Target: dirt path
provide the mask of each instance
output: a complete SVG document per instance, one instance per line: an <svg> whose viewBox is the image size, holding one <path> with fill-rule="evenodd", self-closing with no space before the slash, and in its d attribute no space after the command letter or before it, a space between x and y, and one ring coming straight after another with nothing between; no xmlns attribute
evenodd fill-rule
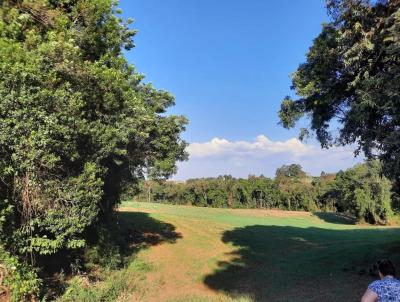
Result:
<svg viewBox="0 0 400 302"><path fill-rule="evenodd" d="M210 273L217 268L219 261L229 261L231 257L228 253L232 252L233 248L221 242L220 238L223 231L227 229L221 225L212 223L204 225L204 221L189 218L185 219L167 215L163 215L162 220L172 224L176 227L176 231L182 235L182 238L178 239L176 243L166 243L158 245L140 253L138 256L153 267L152 271L147 274L147 287L142 297L138 298L133 298L129 301L146 301L150 302L175 301L185 301L199 297L217 301L224 300L225 295L214 291L203 284L203 277Z"/></svg>

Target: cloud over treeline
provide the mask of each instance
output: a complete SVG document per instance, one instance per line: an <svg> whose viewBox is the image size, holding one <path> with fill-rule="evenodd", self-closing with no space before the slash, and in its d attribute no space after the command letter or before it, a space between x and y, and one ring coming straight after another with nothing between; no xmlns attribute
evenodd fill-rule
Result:
<svg viewBox="0 0 400 302"><path fill-rule="evenodd" d="M354 149L352 146L342 147L333 147L329 149L323 149L317 144L307 144L296 138L292 138L284 141L275 141L270 139L265 135L259 135L252 141L230 141L224 138L214 138L209 141L191 143L187 148L190 157L188 161L180 164L178 174L173 178L180 179L185 179L199 177L209 177L228 174L238 177L246 177L250 174L273 176L276 169L284 164L298 163L302 165L305 171L313 175L318 175L322 171L329 172L333 172L350 167L355 164L362 161L362 157L355 158L353 153Z"/></svg>

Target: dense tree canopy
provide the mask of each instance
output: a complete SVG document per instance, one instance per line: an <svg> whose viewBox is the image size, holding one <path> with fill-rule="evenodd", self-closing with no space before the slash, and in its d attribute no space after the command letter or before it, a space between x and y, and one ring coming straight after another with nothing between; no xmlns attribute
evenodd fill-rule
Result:
<svg viewBox="0 0 400 302"><path fill-rule="evenodd" d="M166 108L174 104L174 99L167 91L161 91L142 83L143 77L124 59L123 50L133 48L132 36L136 33L128 27L130 21L125 22L118 16L119 12L113 0L6 0L0 3L0 243L15 255L26 257L34 264L35 257L54 254L62 250L74 250L84 247L88 232L96 222L104 221L118 202L122 183L143 177L145 173L152 178L165 178L175 172L177 160L185 160L185 142L179 137L186 123L185 117L165 115Z"/></svg>
<svg viewBox="0 0 400 302"><path fill-rule="evenodd" d="M289 165L284 165L276 170L276 178L289 178L298 179L303 178L307 175L306 174L302 169L301 165L297 164L293 164Z"/></svg>
<svg viewBox="0 0 400 302"><path fill-rule="evenodd" d="M386 224L388 217L392 217L391 182L386 178L381 176L381 166L379 162L375 161L370 161L363 165L358 165L343 172L338 173L331 189L328 194L332 197L335 197L337 209L342 212L348 212L356 216L357 220L363 220L372 223L379 223Z"/></svg>
<svg viewBox="0 0 400 302"><path fill-rule="evenodd" d="M300 65L293 75L293 88L299 97L296 101L287 96L282 102L280 113L281 123L286 127L293 127L298 119L305 115L311 118L311 128L324 148L336 144L359 144L358 152L363 151L368 158L379 157L384 163L385 172L399 181L400 173L400 31L400 1L328 0L327 5L332 19L330 23L324 25L321 33L314 41L308 53L306 62ZM340 127L338 131L331 131L331 123ZM303 129L300 136L307 135L310 131Z"/></svg>

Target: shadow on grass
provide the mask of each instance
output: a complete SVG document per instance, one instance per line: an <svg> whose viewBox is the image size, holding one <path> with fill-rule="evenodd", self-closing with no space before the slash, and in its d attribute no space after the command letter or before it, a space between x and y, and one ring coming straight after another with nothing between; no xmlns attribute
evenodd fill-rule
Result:
<svg viewBox="0 0 400 302"><path fill-rule="evenodd" d="M222 241L236 247L235 251L229 254L230 261L220 262L217 269L211 274L205 277L204 283L210 288L224 292L233 298L244 296L250 297L254 301L288 301L292 302L301 301L322 301L326 302L335 301L358 301L369 283L375 278L372 268L377 259L384 256L390 257L395 263L400 264L400 229L372 229L334 230L318 228L301 228L285 226L272 226L254 225L227 231L223 234Z"/></svg>
<svg viewBox="0 0 400 302"><path fill-rule="evenodd" d="M356 218L353 216L348 214L342 213L319 212L314 212L313 214L322 220L329 223L342 224L352 225L356 224Z"/></svg>
<svg viewBox="0 0 400 302"><path fill-rule="evenodd" d="M125 250L125 255L136 254L139 250L163 243L175 243L177 239L182 238L181 234L175 231L176 229L174 225L160 221L151 217L148 213L136 212L118 212L117 217L124 240Z"/></svg>
<svg viewBox="0 0 400 302"><path fill-rule="evenodd" d="M174 225L152 218L149 214L140 212L116 212L114 218L107 224L100 225L92 238L93 242L89 242L88 246L83 254L73 253L68 250L63 251L55 255L46 256L41 259L42 267L46 267L40 276L44 281L44 292L47 298L52 301L63 294L68 286L65 280L64 273L68 279L77 274L73 269L73 264L76 263L80 264L79 268L87 278L88 282L96 282L100 280L107 280L107 276L102 273L110 269L115 273L119 271L121 272L125 269L127 264L131 263L136 255L140 250L164 243L174 243L180 238L182 238L181 234L177 232ZM82 293L96 291L95 287L90 287L82 289ZM76 301L83 301L81 297Z"/></svg>

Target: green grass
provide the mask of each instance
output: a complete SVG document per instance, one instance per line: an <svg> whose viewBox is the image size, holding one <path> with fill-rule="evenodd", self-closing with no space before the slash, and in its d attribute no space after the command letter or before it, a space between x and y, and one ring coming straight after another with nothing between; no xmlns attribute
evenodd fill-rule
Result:
<svg viewBox="0 0 400 302"><path fill-rule="evenodd" d="M74 302L78 301L83 302L100 302L128 301L130 296L128 292L135 291L136 296L140 296L143 292L141 287L145 277L145 274L151 270L151 267L147 264L135 258L126 268L119 270L107 271L101 272L105 275L102 280L91 284L86 276L76 276L70 280L67 289L63 295L56 300L59 302Z"/></svg>
<svg viewBox="0 0 400 302"><path fill-rule="evenodd" d="M216 299L260 301L355 301L359 299L369 282L373 280L373 265L378 258L385 256L389 257L398 264L400 260L400 228L391 228L353 225L334 214L325 214L311 215L303 214L279 217L255 210L234 210L203 208L147 203L125 202L121 205L137 212L150 212L150 217L176 226L178 231L182 230L181 238L169 246L176 256L176 261L187 263L187 272L192 278L194 287L197 281L218 294ZM172 258L165 265L161 254L154 266L174 265ZM195 301L214 301L209 297L202 298L197 292L191 299ZM184 301L186 296L182 292L182 298L175 298L170 301ZM211 254L206 250L223 248L220 254L218 250ZM168 267L159 270L159 274L168 271ZM151 247L144 255L153 253Z"/></svg>
<svg viewBox="0 0 400 302"><path fill-rule="evenodd" d="M353 225L348 219L331 214L317 214L277 212L271 213L266 211L201 208L148 203L124 202L121 207L124 211L119 214L121 221L132 233L136 257L134 261L150 265L151 271L129 266L121 276L119 272L99 286L100 292L111 299L106 298L100 301L110 301L118 296L118 301L171 301L215 302L286 301L290 302L311 301L358 301L368 284L377 276L371 276L373 265L378 258L385 256L390 257L395 263L400 264L400 229L381 227Z"/></svg>

